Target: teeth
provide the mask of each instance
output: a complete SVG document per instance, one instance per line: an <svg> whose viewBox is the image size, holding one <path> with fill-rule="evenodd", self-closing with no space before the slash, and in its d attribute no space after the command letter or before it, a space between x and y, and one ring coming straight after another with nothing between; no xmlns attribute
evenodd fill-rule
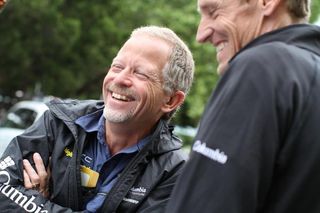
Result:
<svg viewBox="0 0 320 213"><path fill-rule="evenodd" d="M112 97L116 99L126 101L130 101L128 100L130 99L125 96L119 94L113 93L112 92Z"/></svg>
<svg viewBox="0 0 320 213"><path fill-rule="evenodd" d="M217 51L219 52L223 50L225 46L225 42L221 42L217 47Z"/></svg>

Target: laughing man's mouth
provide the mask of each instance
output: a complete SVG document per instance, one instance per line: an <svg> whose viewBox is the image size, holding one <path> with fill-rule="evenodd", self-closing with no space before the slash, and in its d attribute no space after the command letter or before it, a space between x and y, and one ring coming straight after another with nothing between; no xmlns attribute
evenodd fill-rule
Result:
<svg viewBox="0 0 320 213"><path fill-rule="evenodd" d="M132 99L124 95L122 95L112 92L112 97L115 99L128 102L129 101L133 100Z"/></svg>

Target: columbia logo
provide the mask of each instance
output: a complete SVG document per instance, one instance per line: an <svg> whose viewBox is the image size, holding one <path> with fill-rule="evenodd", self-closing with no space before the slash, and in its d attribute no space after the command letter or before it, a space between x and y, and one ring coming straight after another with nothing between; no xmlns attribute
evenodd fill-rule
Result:
<svg viewBox="0 0 320 213"><path fill-rule="evenodd" d="M198 139L194 144L192 150L201 154L209 158L222 164L225 164L228 158L228 156L223 152L218 149L215 149L215 150L208 147L207 147L206 143L201 143L200 139L199 141Z"/></svg>
<svg viewBox="0 0 320 213"><path fill-rule="evenodd" d="M145 196L147 189L143 187L135 187L137 188L133 187L130 189L130 192L134 195L141 196Z"/></svg>
<svg viewBox="0 0 320 213"><path fill-rule="evenodd" d="M6 157L3 161L0 162L0 169L4 170L5 169L8 167L15 165L15 164L11 157L10 156Z"/></svg>
<svg viewBox="0 0 320 213"><path fill-rule="evenodd" d="M124 201L129 202L134 204L138 204L139 202L140 201L129 198L124 197L123 200Z"/></svg>

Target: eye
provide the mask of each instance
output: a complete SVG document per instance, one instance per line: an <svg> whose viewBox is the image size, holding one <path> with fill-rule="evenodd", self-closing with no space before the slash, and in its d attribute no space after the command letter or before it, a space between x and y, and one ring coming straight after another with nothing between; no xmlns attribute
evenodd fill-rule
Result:
<svg viewBox="0 0 320 213"><path fill-rule="evenodd" d="M110 70L112 70L114 72L119 72L125 68L120 64L112 64Z"/></svg>
<svg viewBox="0 0 320 213"><path fill-rule="evenodd" d="M215 8L211 8L208 12L208 14L211 18L216 19L218 16L217 10Z"/></svg>
<svg viewBox="0 0 320 213"><path fill-rule="evenodd" d="M214 14L215 10L214 9L210 9L208 12L208 15L212 17Z"/></svg>
<svg viewBox="0 0 320 213"><path fill-rule="evenodd" d="M203 13L208 17L212 18L216 18L217 16L217 12L219 8L219 5L217 4L209 4L211 5L207 5L203 7Z"/></svg>
<svg viewBox="0 0 320 213"><path fill-rule="evenodd" d="M149 78L148 74L144 73L146 72L140 71L135 71L134 74L140 79L144 80L148 80Z"/></svg>

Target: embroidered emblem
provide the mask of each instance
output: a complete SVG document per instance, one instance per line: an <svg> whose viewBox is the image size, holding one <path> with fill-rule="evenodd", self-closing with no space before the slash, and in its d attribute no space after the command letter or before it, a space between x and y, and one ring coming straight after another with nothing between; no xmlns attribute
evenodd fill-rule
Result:
<svg viewBox="0 0 320 213"><path fill-rule="evenodd" d="M72 151L71 151L67 148L65 148L64 151L66 156L71 158L73 154Z"/></svg>

